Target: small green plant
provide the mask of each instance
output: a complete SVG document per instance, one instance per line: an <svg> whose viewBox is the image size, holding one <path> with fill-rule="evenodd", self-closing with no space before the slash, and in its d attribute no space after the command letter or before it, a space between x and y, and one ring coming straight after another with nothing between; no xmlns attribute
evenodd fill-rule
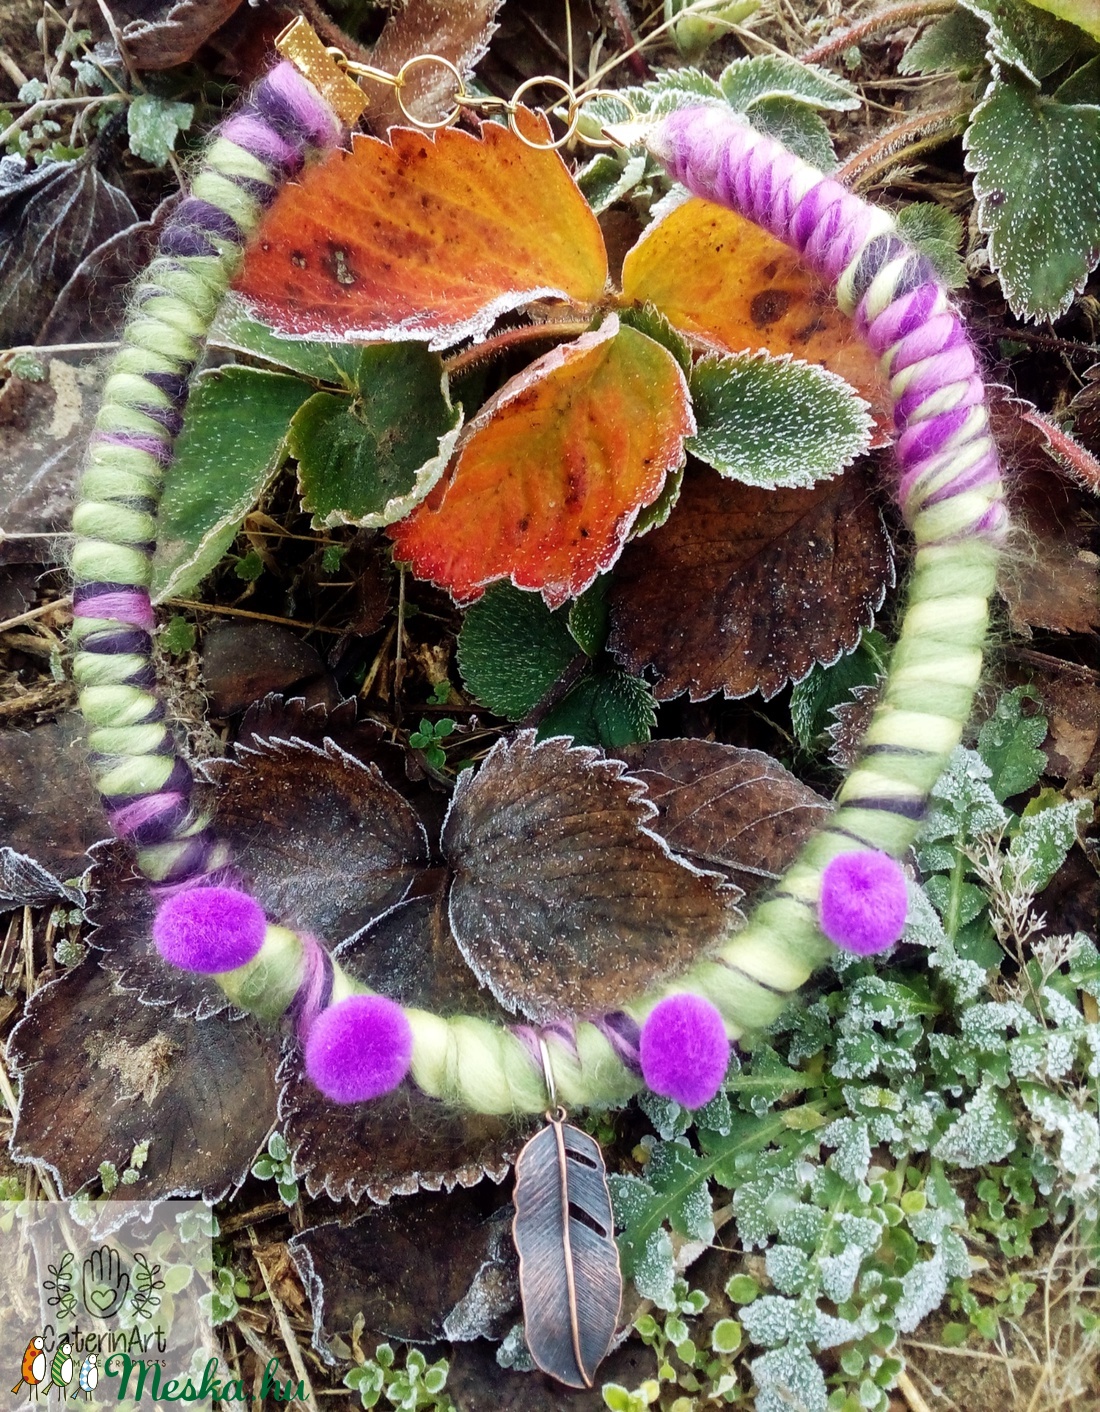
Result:
<svg viewBox="0 0 1100 1412"><path fill-rule="evenodd" d="M174 614L159 634L158 640L162 650L174 656L184 656L195 648L197 637L196 626L180 614Z"/></svg>
<svg viewBox="0 0 1100 1412"><path fill-rule="evenodd" d="M251 549L242 557L238 560L234 568L235 575L240 579L246 582L255 582L261 577L264 571L264 562L262 557L256 549Z"/></svg>
<svg viewBox="0 0 1100 1412"><path fill-rule="evenodd" d="M918 848L925 886L912 886L905 948L879 963L837 955L833 982L823 979L764 1036L751 1037L732 1066L724 1092L696 1114L648 1094L640 1102L656 1131L635 1149L636 1170L610 1177L624 1271L654 1307L635 1326L656 1357L656 1378L634 1391L608 1386L606 1405L632 1410L683 1395L770 1412L884 1412L902 1363L897 1341L939 1307L951 1314L944 1340L997 1339L1004 1321L1018 1321L1037 1289L1034 1277L995 1269L976 1250L1029 1259L1035 1229L1079 1219L1091 1230L1100 1188L1100 1133L1095 1076L1100 1067L1100 1030L1083 998L1100 995L1100 953L1084 935L1043 936L1035 901L1071 849L1088 804L1037 787L1046 760L1039 748L1048 727L1024 689L1005 694L972 749L958 749L936 791ZM694 1308L674 1265L677 1244L715 1240L717 1190L745 1251L762 1250L761 1271L736 1270L726 1285L729 1308Z"/></svg>
<svg viewBox="0 0 1100 1412"><path fill-rule="evenodd" d="M447 1360L441 1359L429 1365L423 1353L417 1349L409 1349L403 1367L397 1364L393 1348L384 1342L376 1348L374 1357L354 1368L345 1375L344 1384L358 1394L364 1408L374 1408L384 1396L389 1405L403 1412L415 1412L419 1409L430 1409L434 1412L453 1412L453 1402L445 1388L449 1367Z"/></svg>
<svg viewBox="0 0 1100 1412"><path fill-rule="evenodd" d="M233 1266L216 1264L211 1273L211 1289L198 1300L199 1306L216 1327L235 1318L240 1310L239 1300L250 1296L251 1290L247 1281Z"/></svg>
<svg viewBox="0 0 1100 1412"><path fill-rule="evenodd" d="M299 1200L299 1190L288 1146L282 1134L274 1131L268 1139L266 1153L260 1156L251 1169L252 1175L261 1180L274 1180L283 1203L287 1206L292 1206Z"/></svg>
<svg viewBox="0 0 1100 1412"><path fill-rule="evenodd" d="M410 734L409 741L410 748L423 750L428 765L436 769L442 769L446 763L446 756L441 742L454 732L457 723L452 719L444 718L434 723L423 717L417 731Z"/></svg>

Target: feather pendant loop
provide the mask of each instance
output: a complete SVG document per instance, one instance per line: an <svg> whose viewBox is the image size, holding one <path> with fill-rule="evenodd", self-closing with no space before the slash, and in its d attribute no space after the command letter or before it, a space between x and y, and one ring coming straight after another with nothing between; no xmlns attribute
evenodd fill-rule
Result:
<svg viewBox="0 0 1100 1412"><path fill-rule="evenodd" d="M622 1298L622 1281L605 1165L598 1144L587 1134L566 1123L563 1108L547 1114L548 1125L527 1142L516 1161L513 1236L520 1260L520 1282L526 1342L537 1367L567 1386L592 1388L596 1371L614 1337Z"/></svg>

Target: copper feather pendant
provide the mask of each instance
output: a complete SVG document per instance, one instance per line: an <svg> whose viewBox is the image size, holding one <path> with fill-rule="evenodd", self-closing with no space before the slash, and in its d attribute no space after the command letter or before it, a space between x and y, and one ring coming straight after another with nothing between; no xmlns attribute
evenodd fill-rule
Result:
<svg viewBox="0 0 1100 1412"><path fill-rule="evenodd" d="M573 1387L593 1387L594 1376L614 1337L621 1302L622 1282L605 1167L599 1145L585 1133L564 1122L564 1112L559 1108L545 1127L525 1145L516 1163L513 1235L520 1261L520 1283L527 1345L537 1366L560 1382Z"/></svg>

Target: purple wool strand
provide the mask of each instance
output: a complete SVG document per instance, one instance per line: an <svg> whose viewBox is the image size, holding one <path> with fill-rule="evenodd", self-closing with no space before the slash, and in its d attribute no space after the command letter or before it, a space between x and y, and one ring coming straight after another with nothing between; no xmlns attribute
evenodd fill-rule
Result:
<svg viewBox="0 0 1100 1412"><path fill-rule="evenodd" d="M289 1009L301 1040L305 1044L318 1017L331 1003L334 975L334 966L329 952L310 933L298 933L302 948L302 975L298 989Z"/></svg>
<svg viewBox="0 0 1100 1412"><path fill-rule="evenodd" d="M123 591L107 592L91 596L74 598L73 617L116 621L120 624L129 625L151 632L155 626L155 617L147 589L128 589Z"/></svg>

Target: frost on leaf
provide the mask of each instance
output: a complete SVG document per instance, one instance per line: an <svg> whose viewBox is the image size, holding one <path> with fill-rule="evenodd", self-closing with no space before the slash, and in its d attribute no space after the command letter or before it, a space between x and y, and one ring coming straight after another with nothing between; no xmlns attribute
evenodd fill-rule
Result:
<svg viewBox="0 0 1100 1412"><path fill-rule="evenodd" d="M610 650L630 672L653 671L657 700L666 700L686 691L694 701L722 692L731 699L759 690L765 699L807 674L815 662L830 662L855 646L893 579L892 553L868 474L856 465L837 478L804 490L763 490L726 480L710 471L688 472L676 511L666 525L628 546L612 580Z"/></svg>
<svg viewBox="0 0 1100 1412"><path fill-rule="evenodd" d="M791 1344L781 1348L775 1349L753 1360L751 1367L758 1389L755 1412L790 1412L793 1407L801 1412L827 1412L828 1394L824 1376L817 1362L804 1345Z"/></svg>
<svg viewBox="0 0 1100 1412"><path fill-rule="evenodd" d="M737 917L730 909L735 894L715 873L703 872L676 856L649 826L656 813L641 784L625 774L621 762L600 760L592 749L571 749L560 737L536 745L533 732L523 732L511 742L499 742L476 773L461 775L443 832L442 850L454 873L449 902L450 921L460 948L479 979L505 1005L540 1019L603 1013L689 965L724 936Z"/></svg>
<svg viewBox="0 0 1100 1412"><path fill-rule="evenodd" d="M390 530L396 558L410 562L415 574L448 589L459 603L477 599L490 582L508 577L516 587L540 591L551 609L582 592L615 561L640 510L658 499L667 475L682 465L684 438L696 429L685 378L675 358L653 340L609 316L600 329L551 351L508 382L469 423L451 467L421 506Z"/></svg>
<svg viewBox="0 0 1100 1412"><path fill-rule="evenodd" d="M1025 81L1006 72L997 75L973 114L965 139L967 168L974 172L979 226L989 237L989 257L1014 314L1035 320L1054 319L1065 313L1100 258L1100 106L1064 104L1036 92Z"/></svg>
<svg viewBox="0 0 1100 1412"><path fill-rule="evenodd" d="M1006 1101L988 1081L981 1087L933 1149L933 1157L967 1168L976 1168L1000 1161L1016 1148L1017 1128L1014 1116Z"/></svg>
<svg viewBox="0 0 1100 1412"><path fill-rule="evenodd" d="M788 488L806 487L839 474L869 443L871 422L864 403L844 380L822 368L787 357L777 358L757 353L729 356L711 355L698 360L691 373L691 390L698 431L688 442L688 450L722 474L752 485Z"/></svg>
<svg viewBox="0 0 1100 1412"><path fill-rule="evenodd" d="M940 1306L947 1292L947 1274L942 1250L937 1250L930 1260L918 1262L901 1277L901 1296L895 1308L895 1317L898 1328L905 1333L911 1333L931 1313Z"/></svg>
<svg viewBox="0 0 1100 1412"><path fill-rule="evenodd" d="M1089 800L1065 800L1033 814L1025 814L1020 820L1019 826L1010 843L1006 863L1006 876L1018 886L1036 894L1044 890L1062 864L1077 838L1077 828L1091 818L1092 806Z"/></svg>
<svg viewBox="0 0 1100 1412"><path fill-rule="evenodd" d="M265 320L279 330L302 337L431 340L433 347L447 347L466 337L483 335L500 314L542 297L558 297L589 306L603 295L607 274L606 253L597 221L557 153L527 146L507 128L487 122L479 139L453 128L432 136L400 127L391 133L392 144L356 134L351 151L337 150L279 193L249 248L236 287Z"/></svg>
<svg viewBox="0 0 1100 1412"><path fill-rule="evenodd" d="M1040 1084L1021 1083L1021 1091L1029 1112L1044 1132L1059 1139L1058 1163L1068 1178L1071 1189L1078 1194L1093 1192L1100 1184L1100 1128L1095 1111L1090 1111L1087 1099L1079 1106L1068 1098L1059 1096Z"/></svg>

